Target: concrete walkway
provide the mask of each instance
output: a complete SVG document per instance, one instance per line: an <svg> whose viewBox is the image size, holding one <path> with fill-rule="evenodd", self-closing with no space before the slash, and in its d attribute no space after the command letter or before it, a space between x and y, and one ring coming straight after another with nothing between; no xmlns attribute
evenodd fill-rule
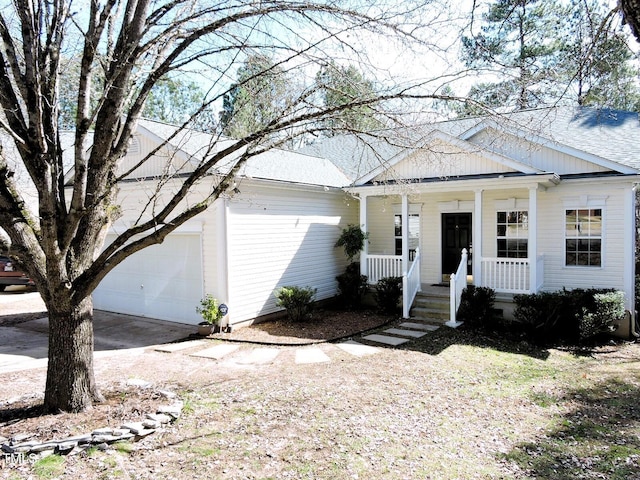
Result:
<svg viewBox="0 0 640 480"><path fill-rule="evenodd" d="M402 345L424 336L439 327L425 323L411 320L378 333L353 338L347 341L317 345L281 347L255 346L248 344L238 344L200 339L177 342L192 335L196 329L195 325L190 325L95 310L94 317L95 357L112 356L121 353L143 352L148 348L165 353L188 355L201 358L205 361L223 362L242 367L271 364L285 351L293 351L290 357L294 363L300 365L330 362L339 350L358 357L379 353L381 349ZM48 337L48 318L42 318L7 326L0 326L0 374L34 368L45 367L47 363ZM0 298L0 318L8 303L16 301L18 297L6 298Z"/></svg>
<svg viewBox="0 0 640 480"><path fill-rule="evenodd" d="M399 346L420 338L438 329L439 326L417 321L402 322L398 327L386 329L381 333L367 335L340 342L303 346L282 346L278 347L254 346L245 343L238 344L205 340L194 340L167 345L158 345L154 350L174 354L182 354L237 366L248 366L267 365L272 363L284 352L293 351L293 355L289 355L295 364L299 365L331 362L337 351L342 351L354 356L361 357L378 353L384 348Z"/></svg>

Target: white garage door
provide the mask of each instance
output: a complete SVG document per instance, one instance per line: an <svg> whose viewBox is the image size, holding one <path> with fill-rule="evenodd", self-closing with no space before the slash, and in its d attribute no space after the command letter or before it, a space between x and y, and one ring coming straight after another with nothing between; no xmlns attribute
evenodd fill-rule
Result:
<svg viewBox="0 0 640 480"><path fill-rule="evenodd" d="M107 275L93 294L94 308L109 311L196 325L202 318L196 313L195 309L203 295L201 239L199 234L174 234L167 237L163 243L146 248L128 258Z"/></svg>

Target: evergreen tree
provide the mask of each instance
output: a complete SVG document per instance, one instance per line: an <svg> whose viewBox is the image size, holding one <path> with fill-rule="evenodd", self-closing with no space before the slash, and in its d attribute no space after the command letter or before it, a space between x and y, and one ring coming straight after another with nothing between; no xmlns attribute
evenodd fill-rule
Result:
<svg viewBox="0 0 640 480"><path fill-rule="evenodd" d="M369 80L354 65L341 66L331 62L318 72L316 79L322 93L324 105L329 108L342 106L377 96L377 92L373 81ZM362 132L371 131L382 128L384 124L371 106L367 105L355 106L341 110L323 121L327 135L335 135L338 130L348 130Z"/></svg>
<svg viewBox="0 0 640 480"><path fill-rule="evenodd" d="M145 105L142 115L147 118L171 124L180 125L202 108L205 94L198 84L192 81L184 81L178 78L166 77L158 81L151 91ZM199 115L195 128L212 129L210 115Z"/></svg>
<svg viewBox="0 0 640 480"><path fill-rule="evenodd" d="M497 0L482 16L483 23L480 34L462 38L463 47L462 52L464 60L468 67L485 69L493 75L498 75L498 81L479 84L470 92L470 98L493 108L504 108L509 110L531 108L545 103L556 86L551 81L560 45L556 34L560 21L560 9L556 1L542 0Z"/></svg>
<svg viewBox="0 0 640 480"><path fill-rule="evenodd" d="M286 72L276 64L272 58L264 54L253 54L247 58L238 69L236 82L223 97L223 109L220 116L220 123L223 133L232 138L242 138L265 127L285 109L289 97L287 88L288 80Z"/></svg>
<svg viewBox="0 0 640 480"><path fill-rule="evenodd" d="M638 70L633 61L635 57L626 42L626 34L611 27L612 12L605 6L596 0L573 0L569 8L560 56L561 60L558 64L559 81L569 86L572 93L571 99L579 105L604 106L617 109L630 110L637 109L640 103L640 93L637 86Z"/></svg>

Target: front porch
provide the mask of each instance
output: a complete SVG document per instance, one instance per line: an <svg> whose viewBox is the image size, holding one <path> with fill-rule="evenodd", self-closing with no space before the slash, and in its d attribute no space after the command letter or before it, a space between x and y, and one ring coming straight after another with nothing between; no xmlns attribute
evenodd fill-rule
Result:
<svg viewBox="0 0 640 480"><path fill-rule="evenodd" d="M408 319L416 294L426 285L442 284L448 278L450 290L451 312L448 325L454 326L461 295L470 277L475 286L488 287L503 295L535 293L543 288L545 256L538 249L538 194L554 182L545 176L536 178L498 179L492 184L482 186L463 181L438 184L385 187L377 186L357 188L360 199L360 227L370 235L360 258L361 273L367 276L370 284L376 284L380 279L393 276L403 278L403 317Z"/></svg>
<svg viewBox="0 0 640 480"><path fill-rule="evenodd" d="M500 294L522 294L538 292L542 287L544 275L544 255L539 255L535 262L533 278L530 259L498 258L486 258L474 259L481 264L480 270L481 275L473 284L477 286L490 288ZM422 283L420 276L420 262L422 258L418 248L415 255L409 262L405 273L402 256L392 255L362 255L361 260L367 273L369 284L374 285L382 278L394 276L403 278L403 318L409 318L409 313L418 292L427 292L433 289L436 285ZM456 314L462 292L473 277L466 274L468 259L468 252L463 249L457 271L449 275L450 317L447 325L454 327L458 325L454 318ZM442 291L442 284L437 284L438 293Z"/></svg>

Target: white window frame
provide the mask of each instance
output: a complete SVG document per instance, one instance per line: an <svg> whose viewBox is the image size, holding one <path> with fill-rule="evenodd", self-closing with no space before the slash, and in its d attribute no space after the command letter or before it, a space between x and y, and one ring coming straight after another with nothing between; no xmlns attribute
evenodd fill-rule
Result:
<svg viewBox="0 0 640 480"><path fill-rule="evenodd" d="M496 210L496 228L495 232L496 236L496 258L513 258L524 259L528 258L529 252L529 225L528 221L529 215L528 209L511 209L507 210ZM526 240L527 247L525 256L500 256L500 250L498 247L498 243L500 240L504 240L508 242L508 240ZM508 222L509 215L513 213L526 215L526 221L522 222ZM506 217L505 226L505 235L498 235L498 227L504 223L498 221L498 216L502 213L504 213ZM516 235L514 236L509 235L508 228L509 225L516 225ZM509 251L507 247L506 251Z"/></svg>
<svg viewBox="0 0 640 480"><path fill-rule="evenodd" d="M570 269L603 269L605 266L605 250L606 214L606 202L608 196L583 195L579 197L568 197L563 199L564 207L562 214L563 242L562 246L563 250L563 268ZM595 238L600 240L600 265L589 265L567 264L567 240L572 239L578 239L578 237L567 237L567 210L601 210L601 225L599 238L590 236L585 238L593 239Z"/></svg>

